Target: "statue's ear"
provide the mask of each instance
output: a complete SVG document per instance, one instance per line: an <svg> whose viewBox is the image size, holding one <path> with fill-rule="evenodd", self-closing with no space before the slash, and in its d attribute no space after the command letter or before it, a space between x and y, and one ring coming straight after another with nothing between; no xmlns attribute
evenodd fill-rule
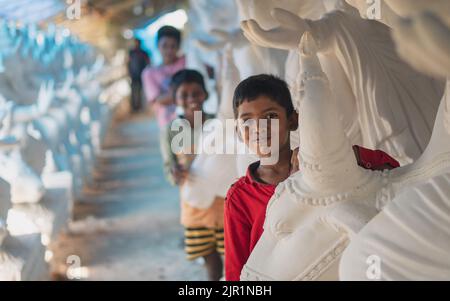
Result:
<svg viewBox="0 0 450 301"><path fill-rule="evenodd" d="M289 117L288 123L289 121L289 127L290 131L294 131L298 129L299 121L299 116L297 112L295 110Z"/></svg>

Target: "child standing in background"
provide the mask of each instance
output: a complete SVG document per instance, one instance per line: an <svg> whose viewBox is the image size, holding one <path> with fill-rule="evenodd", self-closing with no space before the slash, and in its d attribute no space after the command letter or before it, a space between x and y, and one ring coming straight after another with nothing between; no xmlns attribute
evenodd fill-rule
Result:
<svg viewBox="0 0 450 301"><path fill-rule="evenodd" d="M142 91L143 87L141 78L143 70L150 64L150 59L148 55L141 47L141 41L135 38L134 43L134 48L129 51L128 70L131 81L131 101L130 106L133 113L140 111L142 107L142 100L143 102Z"/></svg>
<svg viewBox="0 0 450 301"><path fill-rule="evenodd" d="M185 69L178 72L173 76L171 86L177 105L185 112L170 123L165 131L165 136L162 147L164 162L164 169L167 177L170 182L181 187L191 178L190 166L195 158L195 146L200 142L195 140L201 133L204 121L214 117L203 112L203 104L208 97L203 77L200 73L194 70ZM218 281L222 276L223 266L221 256L224 252L223 231L223 213L224 199L217 197L211 207L204 209L194 207L186 200L181 199L181 223L185 228L185 250L188 261L204 257L209 280ZM177 135L182 135L181 131L188 129L189 141L183 140L185 145L181 145L179 150L172 149L172 142ZM201 122L193 120L196 113L202 117Z"/></svg>
<svg viewBox="0 0 450 301"><path fill-rule="evenodd" d="M170 81L172 76L177 72L185 67L185 56L178 56L181 42L181 32L177 29L171 26L163 26L158 30L157 37L158 49L162 57L163 61L160 66L149 67L144 70L142 74L142 81L146 98L157 118L160 129L162 129L176 117L175 110L176 106L173 98L173 94L170 90Z"/></svg>

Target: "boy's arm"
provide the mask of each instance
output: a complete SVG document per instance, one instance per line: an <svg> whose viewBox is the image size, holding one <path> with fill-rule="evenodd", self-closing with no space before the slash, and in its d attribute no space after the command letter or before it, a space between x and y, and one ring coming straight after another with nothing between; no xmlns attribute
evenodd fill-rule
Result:
<svg viewBox="0 0 450 301"><path fill-rule="evenodd" d="M250 255L249 248L250 250L250 240L251 226L245 220L242 208L236 206L232 189L229 190L225 203L224 214L224 233L225 255L225 279L228 281L239 281L241 271L247 260Z"/></svg>
<svg viewBox="0 0 450 301"><path fill-rule="evenodd" d="M175 104L175 102L173 98L173 94L171 90L169 90L169 91L165 93L158 96L155 101L156 102L163 105L168 105Z"/></svg>
<svg viewBox="0 0 450 301"><path fill-rule="evenodd" d="M154 103L157 98L160 94L160 88L156 81L155 80L151 70L149 69L144 69L144 70L141 75L141 79L143 86L145 96L148 103Z"/></svg>
<svg viewBox="0 0 450 301"><path fill-rule="evenodd" d="M171 185L175 186L176 182L172 172L172 168L177 164L177 160L175 155L172 151L171 148L171 143L173 136L171 132L170 127L171 124L165 128L160 130L164 131L160 134L165 136L163 140L162 138L161 144L161 148L163 160L163 167L166 178L169 182Z"/></svg>
<svg viewBox="0 0 450 301"><path fill-rule="evenodd" d="M143 84L144 92L146 99L148 103L157 103L163 105L168 105L176 103L173 98L173 93L171 87L168 92L163 93L160 86L155 78L156 75L155 72L159 72L148 68L143 71L141 76L141 80Z"/></svg>

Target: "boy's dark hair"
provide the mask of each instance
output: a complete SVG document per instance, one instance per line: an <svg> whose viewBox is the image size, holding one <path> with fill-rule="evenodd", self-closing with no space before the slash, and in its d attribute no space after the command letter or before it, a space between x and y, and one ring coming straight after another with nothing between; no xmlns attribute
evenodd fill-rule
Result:
<svg viewBox="0 0 450 301"><path fill-rule="evenodd" d="M177 42L179 46L181 42L181 32L176 28L172 26L163 26L158 30L157 35L157 41L159 44L160 39L164 37L167 37L174 38Z"/></svg>
<svg viewBox="0 0 450 301"><path fill-rule="evenodd" d="M233 98L233 110L236 119L238 115L238 108L244 101L252 101L261 95L268 97L285 109L288 117L294 112L294 107L292 101L291 95L286 82L279 78L273 75L263 74L252 76L239 83L235 90Z"/></svg>
<svg viewBox="0 0 450 301"><path fill-rule="evenodd" d="M172 76L170 85L172 89L174 98L175 100L176 92L180 86L184 83L196 83L200 85L206 94L207 96L208 94L205 84L203 75L199 72L195 70L189 69L182 69L176 73Z"/></svg>

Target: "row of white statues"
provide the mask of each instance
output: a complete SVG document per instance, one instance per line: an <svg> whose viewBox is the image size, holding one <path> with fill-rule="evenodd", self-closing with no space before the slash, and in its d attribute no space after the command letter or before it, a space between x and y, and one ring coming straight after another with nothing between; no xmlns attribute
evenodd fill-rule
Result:
<svg viewBox="0 0 450 301"><path fill-rule="evenodd" d="M302 170L280 184L269 204L263 234L242 272L242 280L360 280L383 279L389 280L450 279L450 81L450 3L446 0L383 0L370 2L363 0L191 0L191 37L200 41L190 43L188 66L203 69L203 63L221 68L217 82L220 92L219 119L233 118L231 96L237 83L251 74L272 73L283 77L291 88L301 120L298 132L292 134L293 148L300 145L299 158ZM89 181L102 109L99 103L100 84L96 79L105 64L93 49L59 29L50 26L45 32L33 26L18 28L13 23L0 22L0 279L38 279L45 247L35 248L34 239L47 246L58 227L68 218L72 199L78 195L84 182ZM199 155L193 165L199 176L183 191L185 199L199 200L192 206L208 207L217 195L224 197L229 186L255 158L248 156ZM363 170L356 165L351 148L353 144L384 150L400 161L403 167L392 171L379 172ZM323 120L310 118L319 113Z"/></svg>
<svg viewBox="0 0 450 301"><path fill-rule="evenodd" d="M195 51L219 55L222 74L219 83L221 90L220 118L232 118L231 99L233 89L239 81L252 74L273 73L284 77L291 88L301 120L298 132L293 134L293 147L300 146L301 171L279 185L268 207L263 235L255 248L241 274L242 280L354 280L391 279L395 280L450 279L450 89L450 3L445 0L384 0L376 1L354 0L239 0L227 2L228 10L239 9L239 21L234 14L227 19L210 17L226 10L223 1L190 0L202 24L203 37ZM243 174L250 158L199 155L193 163L200 176L184 190L185 196L202 201L197 204L200 208L208 207L215 195L225 196L226 187ZM379 172L363 170L356 165L351 147L355 144L385 151L397 159L403 167L393 171ZM209 170L224 170L223 174L213 173ZM308 119L319 114L322 120ZM374 263L381 268L374 273Z"/></svg>
<svg viewBox="0 0 450 301"><path fill-rule="evenodd" d="M91 47L78 41L65 30L49 25L45 31L33 25L18 27L15 23L0 21L0 280L29 280L44 279L48 276L44 256L49 260L49 252L45 249L58 232L66 223L70 217L72 201L80 195L83 184L89 181L96 148L96 128L100 127L102 107L98 100L102 88L97 78L104 68L104 59Z"/></svg>

